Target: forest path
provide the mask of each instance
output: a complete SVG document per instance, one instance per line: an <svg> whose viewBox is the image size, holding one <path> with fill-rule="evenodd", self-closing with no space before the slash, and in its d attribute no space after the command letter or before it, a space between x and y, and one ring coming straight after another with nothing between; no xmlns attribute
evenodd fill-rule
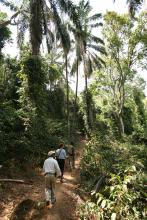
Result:
<svg viewBox="0 0 147 220"><path fill-rule="evenodd" d="M44 203L40 201L44 201L44 177L39 174L34 176L32 185L21 184L13 183L7 183L5 186L5 190L8 194L7 197L3 194L0 200L0 220L77 220L76 213L76 207L78 198L74 192L76 188L78 188L80 180L80 161L83 147L85 144L85 140L81 140L76 154L75 169L71 172L68 171L68 165L66 168L64 178L64 183L60 183L57 179L56 190L56 197L57 201L52 208L48 210L44 207ZM40 202L40 208L35 206Z"/></svg>

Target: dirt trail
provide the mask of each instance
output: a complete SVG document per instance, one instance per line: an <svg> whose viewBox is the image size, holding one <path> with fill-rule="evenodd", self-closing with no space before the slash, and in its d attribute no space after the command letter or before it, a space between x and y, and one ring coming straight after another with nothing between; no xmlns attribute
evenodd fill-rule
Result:
<svg viewBox="0 0 147 220"><path fill-rule="evenodd" d="M76 213L76 207L78 198L75 193L74 193L79 184L80 178L79 174L81 153L82 153L82 148L86 141L81 141L80 148L77 153L75 165L76 165L76 169L72 171L72 173L68 171L68 166L66 170L64 177L64 183L60 183L57 179L56 191L56 195L57 201L50 211L45 208L40 206L40 208L36 208L36 204L44 200L44 177L40 174L34 177L33 181L33 185L19 184L11 183L7 183L4 187L6 193L7 191L7 196L3 194L0 197L0 220L77 220Z"/></svg>

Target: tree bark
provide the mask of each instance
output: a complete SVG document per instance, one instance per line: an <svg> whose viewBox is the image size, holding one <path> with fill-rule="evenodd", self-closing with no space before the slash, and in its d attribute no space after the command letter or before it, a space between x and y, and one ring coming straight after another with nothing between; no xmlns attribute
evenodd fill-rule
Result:
<svg viewBox="0 0 147 220"><path fill-rule="evenodd" d="M84 69L85 83L85 93L86 107L86 121L87 131L86 129L87 133L88 137L89 136L89 132L91 127L90 124L90 114L89 113L90 109L89 104L88 89L88 80L86 68L86 61L85 54L83 59L84 61Z"/></svg>
<svg viewBox="0 0 147 220"><path fill-rule="evenodd" d="M119 124L120 132L121 136L124 135L124 124L123 119L121 114L119 114Z"/></svg>
<svg viewBox="0 0 147 220"><path fill-rule="evenodd" d="M41 0L30 0L30 39L32 50L32 55L39 55L41 42L42 42L42 17L41 10L42 6L41 4Z"/></svg>
<svg viewBox="0 0 147 220"><path fill-rule="evenodd" d="M70 128L69 113L69 88L68 73L68 69L67 64L68 66L67 54L65 54L65 63L66 77L66 92L67 90L66 95L66 102L67 116L67 130L68 140L70 137Z"/></svg>
<svg viewBox="0 0 147 220"><path fill-rule="evenodd" d="M76 74L76 87L75 100L75 107L77 103L78 87L78 85L79 75L78 77L79 73L78 71L79 69L79 64L78 59L77 57L77 61Z"/></svg>
<svg viewBox="0 0 147 220"><path fill-rule="evenodd" d="M76 110L77 106L77 102L78 90L78 86L79 74L78 69L79 71L79 65L78 58L77 58L76 73L76 90L75 94L74 107L74 116L73 125L73 129L75 129L76 122L77 122L76 118L77 114L77 108Z"/></svg>

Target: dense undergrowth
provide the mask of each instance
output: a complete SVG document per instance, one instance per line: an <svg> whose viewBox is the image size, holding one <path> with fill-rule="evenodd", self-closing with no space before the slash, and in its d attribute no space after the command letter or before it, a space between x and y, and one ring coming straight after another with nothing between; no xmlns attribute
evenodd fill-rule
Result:
<svg viewBox="0 0 147 220"><path fill-rule="evenodd" d="M96 135L88 143L84 151L82 162L82 171L81 175L82 181L82 185L89 194L89 200L84 204L80 207L80 219L86 219L103 220L107 219L116 220L137 220L146 219L147 210L146 209L147 194L146 193L147 188L146 181L147 181L146 170L147 161L146 157L147 149L145 145L135 145L128 141L123 142L113 141L108 136L104 136Z"/></svg>

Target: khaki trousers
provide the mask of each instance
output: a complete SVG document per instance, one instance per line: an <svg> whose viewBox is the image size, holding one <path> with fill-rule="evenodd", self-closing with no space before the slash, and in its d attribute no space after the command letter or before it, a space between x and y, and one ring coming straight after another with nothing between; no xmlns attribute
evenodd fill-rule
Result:
<svg viewBox="0 0 147 220"><path fill-rule="evenodd" d="M45 195L46 201L48 201L52 203L54 203L56 200L55 193L55 189L56 177L54 175L50 175L48 173L45 177Z"/></svg>

